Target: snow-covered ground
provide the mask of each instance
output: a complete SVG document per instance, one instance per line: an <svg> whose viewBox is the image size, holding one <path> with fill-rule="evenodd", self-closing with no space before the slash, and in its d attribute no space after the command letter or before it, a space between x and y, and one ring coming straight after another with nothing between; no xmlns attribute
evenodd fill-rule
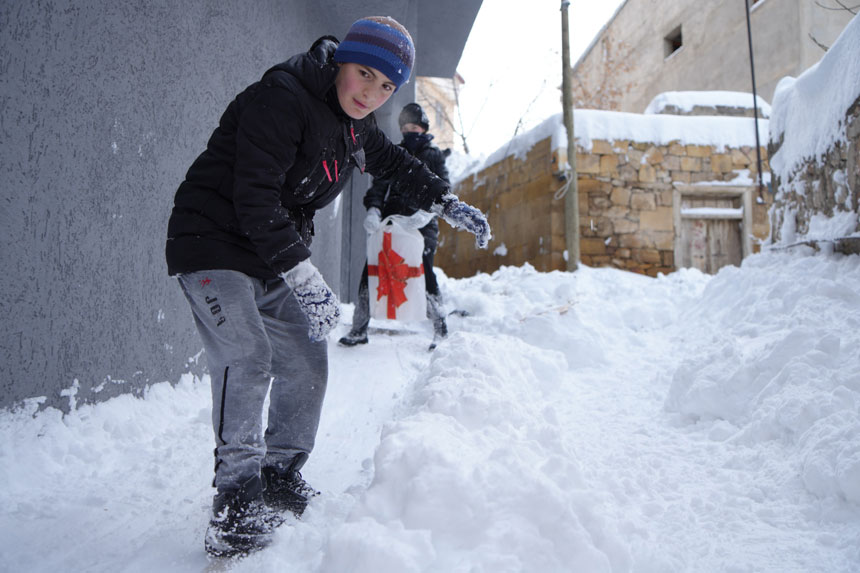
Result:
<svg viewBox="0 0 860 573"><path fill-rule="evenodd" d="M330 342L331 375L317 449L303 473L324 495L314 501L303 520L281 526L272 547L238 562L209 563L203 551L212 469L208 381L188 378L152 387L143 399L125 396L94 406L81 406L63 418L57 411L0 413L0 570L12 572L167 572L221 570L244 572L418 572L847 572L860 570L860 258L799 251L759 254L712 277L688 269L654 279L610 269L541 273L525 266L460 280L439 277L449 306L471 314L450 317L451 336L430 354L430 324L373 323L370 345L347 349Z"/></svg>

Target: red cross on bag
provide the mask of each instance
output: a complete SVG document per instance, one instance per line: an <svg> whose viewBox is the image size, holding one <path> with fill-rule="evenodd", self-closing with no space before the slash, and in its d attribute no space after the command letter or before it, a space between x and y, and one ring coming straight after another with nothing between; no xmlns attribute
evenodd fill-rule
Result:
<svg viewBox="0 0 860 573"><path fill-rule="evenodd" d="M371 317L401 320L423 320L426 316L426 303L424 279L424 270L421 258L423 251L423 238L417 230L405 230L395 222L381 225L379 229L368 238L368 271Z"/></svg>

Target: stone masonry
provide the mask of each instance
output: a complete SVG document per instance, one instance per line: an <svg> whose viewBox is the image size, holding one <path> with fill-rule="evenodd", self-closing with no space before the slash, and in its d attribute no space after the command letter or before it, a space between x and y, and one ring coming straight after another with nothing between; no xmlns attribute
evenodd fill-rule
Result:
<svg viewBox="0 0 860 573"><path fill-rule="evenodd" d="M675 236L673 184L726 183L736 180L742 170L749 170L749 178L756 179L756 156L754 147L718 149L713 146L684 145L677 142L661 145L646 142L593 140L591 150L579 149L577 154L581 263L590 266L608 266L653 276L675 270ZM437 263L450 277L462 277L495 270L502 266L529 263L539 271L565 270L564 199L554 199L555 192L564 184L560 177L566 149L552 149L548 138L539 142L521 159L510 157L462 180L456 187L456 194L488 214L494 236L487 250L476 250L472 236L441 224ZM753 205L753 250L770 234L767 212L772 196L765 190ZM766 150L762 149L763 167L767 171Z"/></svg>
<svg viewBox="0 0 860 573"><path fill-rule="evenodd" d="M846 140L836 143L819 162L811 159L801 168L786 178L775 176L776 202L772 213L773 239L776 244L782 240L782 229L786 217L794 217L793 227L800 236L808 234L810 218L817 213L831 217L838 212L860 212L860 199L858 195L860 188L860 98L858 98L846 112ZM769 146L769 153L774 156L781 146L781 141ZM860 231L859 226L854 231Z"/></svg>

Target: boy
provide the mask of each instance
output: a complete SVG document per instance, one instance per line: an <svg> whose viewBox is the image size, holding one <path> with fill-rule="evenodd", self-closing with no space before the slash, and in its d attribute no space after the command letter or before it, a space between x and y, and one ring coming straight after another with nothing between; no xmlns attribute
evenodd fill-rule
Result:
<svg viewBox="0 0 860 573"><path fill-rule="evenodd" d="M445 154L431 143L433 135L429 134L429 121L426 114L419 104L411 103L404 106L399 116L399 125L404 138L399 145L416 157L442 179L448 183L448 173L445 163ZM420 229L425 245L422 258L424 272L427 304L427 315L434 327L434 337L429 349L433 351L441 339L447 337L447 326L440 291L433 269L433 262L438 240L438 223L435 218ZM376 178L363 199L367 211L364 227L369 234L376 231L384 218L390 215L413 215L417 210L409 207L405 199L409 192L396 182ZM368 343L367 331L370 319L367 262L365 265L359 287L351 331L339 340L340 345L351 346Z"/></svg>
<svg viewBox="0 0 860 573"><path fill-rule="evenodd" d="M169 274L176 275L187 298L207 355L213 393L213 425L216 437L213 512L205 538L206 551L215 556L240 555L267 545L285 510L300 515L314 491L299 473L314 445L327 379L327 334L338 324L340 303L309 259L314 213L331 202L343 189L354 166L390 180L409 180L411 206L432 211L475 234L477 243L485 248L491 233L484 215L450 195L447 184L389 140L377 126L373 114L409 77L415 53L408 31L390 17L371 17L355 21L342 44L329 35L316 41L310 50L270 69L229 104L204 151L194 162L176 193L168 228L166 255ZM270 399L267 428L262 427L263 403Z"/></svg>

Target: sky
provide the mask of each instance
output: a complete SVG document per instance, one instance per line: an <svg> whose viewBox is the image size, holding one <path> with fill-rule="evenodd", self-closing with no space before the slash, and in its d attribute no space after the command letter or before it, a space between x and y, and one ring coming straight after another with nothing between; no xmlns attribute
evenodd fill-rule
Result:
<svg viewBox="0 0 860 573"><path fill-rule="evenodd" d="M557 0L534 0L525 11L522 0L485 0L478 14L457 69L466 82L461 93L461 107L471 155L489 155L515 134L538 124L549 116L561 111L560 92L562 70L561 55L561 2ZM620 4L622 0L573 0L569 9L571 64L575 63Z"/></svg>
<svg viewBox="0 0 860 573"><path fill-rule="evenodd" d="M854 573L860 568L860 256L829 255L804 248L756 255L713 276L689 269L654 278L608 268L542 273L526 265L459 280L437 273L447 307L469 312L449 317L450 336L430 353L430 322L371 321L368 345L344 349L334 342L348 331L353 306L343 305L344 321L329 338L330 377L315 450L303 470L304 477L323 494L312 501L301 522L291 519L277 530L272 546L241 561L208 562L202 545L211 501L213 431L208 377L155 384L140 399L127 395L93 406L80 405L64 418L56 410L0 412L0 571L38 573L229 572L362 573L711 573Z"/></svg>

